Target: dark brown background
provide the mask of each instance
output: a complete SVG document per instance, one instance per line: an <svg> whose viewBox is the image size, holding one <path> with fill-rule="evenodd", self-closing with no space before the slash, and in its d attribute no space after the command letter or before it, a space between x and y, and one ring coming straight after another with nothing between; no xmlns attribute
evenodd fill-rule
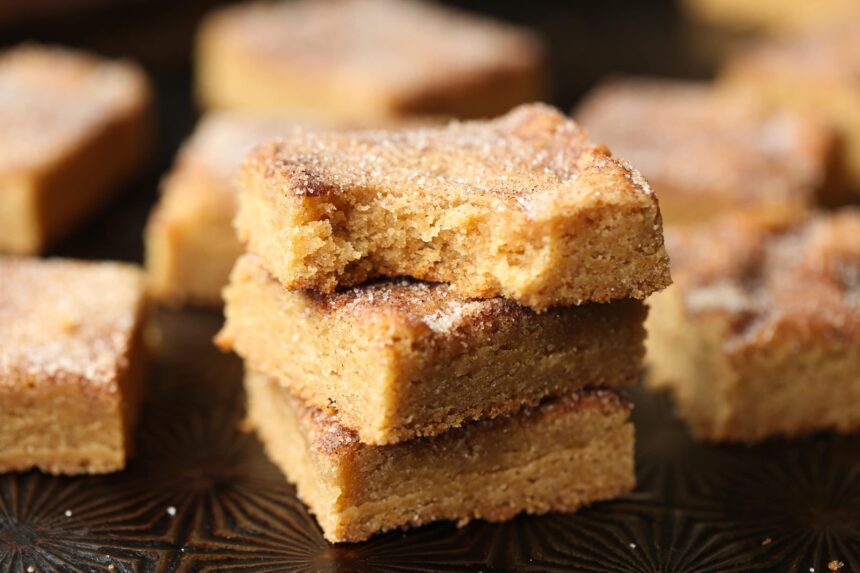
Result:
<svg viewBox="0 0 860 573"><path fill-rule="evenodd" d="M210 342L221 321L217 314L202 311L164 312L157 316L166 338L152 375L152 393L140 433L138 455L126 472L112 476L73 479L48 477L35 473L0 476L0 571L113 571L566 571L651 573L782 572L824 572L832 559L846 563L842 571L860 571L860 439L824 435L796 442L777 441L755 448L698 446L672 416L667 400L634 390L639 487L632 495L567 516L522 517L503 525L472 524L462 529L441 523L405 533L388 533L363 544L329 547L278 471L268 462L255 438L235 430L242 409L239 360L216 352ZM142 227L157 193L158 182L196 118L190 95L190 48L195 23L213 2L125 2L116 0L61 2L53 14L12 18L12 8L31 12L32 4L24 0L0 0L0 45L26 40L60 43L140 60L152 75L159 97L160 147L147 174L86 227L52 253L65 256L142 260ZM686 25L670 1L496 2L488 1L456 3L539 29L551 47L555 102L567 110L602 75L615 73L651 73L683 77L709 77L722 46L719 35Z"/></svg>

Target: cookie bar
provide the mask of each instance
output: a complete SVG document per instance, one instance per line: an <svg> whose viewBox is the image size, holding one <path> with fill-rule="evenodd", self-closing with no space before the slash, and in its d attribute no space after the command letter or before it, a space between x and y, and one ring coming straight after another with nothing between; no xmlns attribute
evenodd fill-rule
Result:
<svg viewBox="0 0 860 573"><path fill-rule="evenodd" d="M450 282L460 295L487 298L501 295L541 311L550 306L643 297L670 284L667 258L663 247L661 218L656 198L640 174L599 146L592 145L577 125L549 106L535 104L520 107L497 120L456 123L437 128L349 133L302 133L257 147L239 173L240 198L236 224L240 238L287 289L308 288L326 292L382 276L409 276L428 281Z"/></svg>
<svg viewBox="0 0 860 573"><path fill-rule="evenodd" d="M147 315L143 275L137 268L117 263L89 263L64 260L41 260L0 258L0 421L0 471L20 471L35 467L47 472L71 474L112 472L123 468L132 443L132 431L138 413L145 384L146 354L144 331Z"/></svg>
<svg viewBox="0 0 860 573"><path fill-rule="evenodd" d="M541 99L543 54L541 43L526 30L418 0L300 0L240 5L219 10L205 19L197 39L197 94L204 107L250 111L278 111L326 118L365 122L392 116L429 115L484 117L499 114L520 103Z"/></svg>
<svg viewBox="0 0 860 573"><path fill-rule="evenodd" d="M250 421L264 443L270 457L297 487L299 497L310 507L329 542L361 541L380 531L416 526L438 520L457 520L461 525L472 519L504 521L519 513L572 512L586 504L619 496L634 487L633 449L634 433L629 419L630 405L618 394L610 390L585 390L524 410L512 416L475 422L433 438L421 438L386 447L362 444L354 433L340 426L334 418L295 399L279 383L251 371L246 376Z"/></svg>
<svg viewBox="0 0 860 573"><path fill-rule="evenodd" d="M748 89L778 106L819 114L830 122L839 131L845 142L845 165L855 190L860 190L860 61L856 56L860 51L860 15L853 18L847 18L841 23L797 36L765 40L739 52L728 61L723 72L724 83L737 89Z"/></svg>
<svg viewBox="0 0 860 573"><path fill-rule="evenodd" d="M158 301L176 305L188 302L212 306L221 306L221 290L227 283L230 271L242 249L232 224L237 208L237 200L233 180L244 156L256 145L276 135L289 132L296 124L287 120L213 112L202 119L190 139L181 150L174 166L163 182L161 199L151 214L145 233L147 271L152 294Z"/></svg>
<svg viewBox="0 0 860 573"><path fill-rule="evenodd" d="M838 164L841 150L835 131L814 117L773 110L753 95L715 88L706 83L639 78L625 78L604 82L588 95L574 115L594 140L605 144L640 170L654 189L660 201L660 208L665 224L696 223L725 211L742 209L805 208L820 203L831 205L846 201L845 185L840 185Z"/></svg>
<svg viewBox="0 0 860 573"><path fill-rule="evenodd" d="M857 0L767 0L683 0L682 4L686 12L695 19L710 25L724 27L734 30L743 31L794 32L827 24L858 11Z"/></svg>
<svg viewBox="0 0 860 573"><path fill-rule="evenodd" d="M676 284L651 299L648 353L652 368L649 385L671 390L679 410L697 435L708 440L754 442L773 436L793 436L821 430L852 431L860 426L860 212L849 210L830 215L753 217L738 215L721 219L700 229L672 230L666 233Z"/></svg>
<svg viewBox="0 0 860 573"><path fill-rule="evenodd" d="M64 49L26 45L0 52L0 209L0 252L23 254L39 253L68 233L99 206L142 165L147 156L151 137L149 88L143 73L131 63L110 61Z"/></svg>
<svg viewBox="0 0 860 573"><path fill-rule="evenodd" d="M386 281L327 295L282 289L250 254L240 258L225 294L226 325L217 340L224 349L235 349L251 366L270 375L313 406L337 411L342 424L357 431L364 443L385 444L423 435L433 435L469 420L512 413L525 404L534 405L548 395L566 394L588 385L617 386L638 381L644 352L644 304L634 300L556 309L539 314L505 299L469 300L453 293L447 285L411 282L403 280Z"/></svg>

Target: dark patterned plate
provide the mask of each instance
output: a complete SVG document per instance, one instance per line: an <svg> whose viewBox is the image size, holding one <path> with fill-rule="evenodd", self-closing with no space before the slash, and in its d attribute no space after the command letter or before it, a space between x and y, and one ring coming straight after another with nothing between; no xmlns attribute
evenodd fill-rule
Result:
<svg viewBox="0 0 860 573"><path fill-rule="evenodd" d="M237 429L242 416L241 364L235 357L219 353L210 342L221 321L216 314L190 311L158 315L165 339L152 376L153 388L140 432L137 456L125 472L108 477L54 478L35 473L0 476L0 571L38 571L472 571L705 572L773 571L826 572L843 562L842 571L860 571L860 439L823 436L797 442L774 442L757 448L696 445L672 415L666 399L634 390L639 486L634 493L616 501L596 505L577 514L519 518L502 525L475 523L460 529L447 523L382 535L362 544L330 546L278 470L267 460L256 438Z"/></svg>

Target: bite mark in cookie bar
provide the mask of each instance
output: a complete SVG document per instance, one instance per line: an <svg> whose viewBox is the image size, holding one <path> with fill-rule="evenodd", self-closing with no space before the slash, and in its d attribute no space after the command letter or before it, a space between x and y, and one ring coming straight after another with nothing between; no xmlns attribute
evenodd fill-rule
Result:
<svg viewBox="0 0 860 573"><path fill-rule="evenodd" d="M287 289L306 288L327 292L382 276L409 276L428 281L449 282L462 296L481 297L503 296L535 309L647 296L669 284L668 261L663 247L661 218L656 198L640 174L601 146L592 145L577 125L549 106L536 104L521 107L494 121L456 123L440 128L349 133L302 133L261 146L248 158L239 175L240 205L236 223L240 238Z"/></svg>
<svg viewBox="0 0 860 573"><path fill-rule="evenodd" d="M593 140L606 144L640 170L655 190L664 220L667 224L697 223L731 210L804 209L820 203L832 205L844 202L848 197L840 176L840 148L835 131L814 116L774 110L756 95L718 88L702 83L639 78L611 80L597 87L580 106L575 115Z"/></svg>
<svg viewBox="0 0 860 573"><path fill-rule="evenodd" d="M516 104L540 99L543 89L543 49L534 35L520 28L417 0L301 0L246 4L217 11L204 21L197 41L197 92L205 107L251 111L278 111L331 119L368 121L407 115L435 115L465 117L486 117L505 112Z"/></svg>
<svg viewBox="0 0 860 573"><path fill-rule="evenodd" d="M35 467L50 473L102 473L123 469L132 444L132 429L137 418L145 382L147 355L144 339L147 307L142 273L133 267L116 263L89 263L61 260L37 260L0 258L0 420L0 471L20 471Z"/></svg>
<svg viewBox="0 0 860 573"><path fill-rule="evenodd" d="M649 358L653 371L649 384L671 390L681 412L696 434L706 439L753 442L773 436L793 436L821 430L852 431L860 425L860 212L848 210L829 215L766 218L739 216L721 219L702 229L666 232L676 284L653 298L649 329Z"/></svg>
<svg viewBox="0 0 860 573"><path fill-rule="evenodd" d="M63 49L27 45L0 52L0 215L0 252L31 254L40 252L69 232L100 205L141 166L148 154L150 139L150 94L146 79L138 68L128 63L103 60L90 55Z"/></svg>
<svg viewBox="0 0 860 573"><path fill-rule="evenodd" d="M420 438L390 446L372 446L361 443L356 434L340 426L336 419L297 400L277 382L256 372L246 373L250 421L264 443L270 457L297 487L298 495L314 513L328 541L361 541L381 531L417 526L437 520L457 520L461 525L475 518L501 522L520 513L572 512L587 504L619 496L634 487L633 454L633 427L629 420L630 405L611 390L585 390L529 408L511 416L475 422L433 438Z"/></svg>
<svg viewBox="0 0 860 573"><path fill-rule="evenodd" d="M227 322L218 340L223 349L232 348L253 367L273 377L314 406L336 412L342 424L357 431L363 441L372 444L392 443L423 435L434 435L473 419L509 414L526 404L534 405L548 395L566 394L586 386L632 384L639 378L644 350L644 304L634 300L555 309L539 314L505 299L471 300L454 293L447 285L391 280L330 294L285 290L263 269L256 258L248 254L240 259L225 292Z"/></svg>

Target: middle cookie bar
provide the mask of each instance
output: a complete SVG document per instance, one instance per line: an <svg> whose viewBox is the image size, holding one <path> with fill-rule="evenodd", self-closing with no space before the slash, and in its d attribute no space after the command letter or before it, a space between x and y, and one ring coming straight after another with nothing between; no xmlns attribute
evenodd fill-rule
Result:
<svg viewBox="0 0 860 573"><path fill-rule="evenodd" d="M509 414L549 396L567 394L587 386L615 387L634 382L639 378L643 358L645 305L636 300L551 309L540 314L506 299L471 300L456 294L448 285L420 283L397 279L329 294L284 290L252 254L241 257L225 290L226 324L217 341L221 348L235 350L252 367L272 377L313 406L336 412L340 423L356 431L363 442L373 445L394 443L418 436L435 435L469 420Z"/></svg>

